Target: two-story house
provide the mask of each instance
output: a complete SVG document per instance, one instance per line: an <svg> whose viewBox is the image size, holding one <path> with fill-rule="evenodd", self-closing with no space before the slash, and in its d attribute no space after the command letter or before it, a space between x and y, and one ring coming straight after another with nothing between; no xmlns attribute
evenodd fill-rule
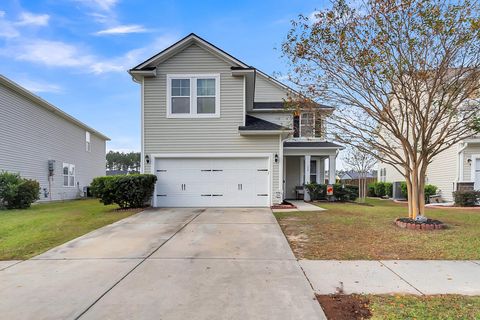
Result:
<svg viewBox="0 0 480 320"><path fill-rule="evenodd" d="M141 85L141 138L142 172L156 174L158 178L153 199L153 206L170 207L189 207L270 206L296 196L296 190L311 181L323 182L335 180L336 157L341 146L325 140L324 124L314 123L322 120L332 112L332 108L320 105L303 112L292 113L284 108L284 99L297 92L255 68L241 61L194 34L191 34L130 70L133 80ZM327 167L331 177L324 177Z"/></svg>
<svg viewBox="0 0 480 320"><path fill-rule="evenodd" d="M74 199L85 195L85 187L89 186L93 178L105 175L106 142L109 138L12 81L0 75L0 171L19 173L22 177L37 180L41 188L40 201Z"/></svg>

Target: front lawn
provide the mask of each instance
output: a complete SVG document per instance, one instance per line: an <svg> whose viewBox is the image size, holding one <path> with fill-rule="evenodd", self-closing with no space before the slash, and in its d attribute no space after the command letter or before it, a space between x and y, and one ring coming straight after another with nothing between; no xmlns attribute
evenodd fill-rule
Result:
<svg viewBox="0 0 480 320"><path fill-rule="evenodd" d="M129 216L140 210L116 211L117 205L105 206L95 199L89 200L79 200L31 205L30 209L0 211L0 260L26 259L39 254L47 250L91 231Z"/></svg>
<svg viewBox="0 0 480 320"><path fill-rule="evenodd" d="M401 229L393 224L394 218L407 216L407 209L405 204L398 204L388 200L368 199L366 204L344 203L318 203L320 207L327 209L327 211L312 212L284 212L275 214L297 258L304 259L372 260L381 259L442 259L455 260L480 259L480 210L432 209L427 209L426 214L429 218L438 219L448 224L450 228L445 230L427 231Z"/></svg>
<svg viewBox="0 0 480 320"><path fill-rule="evenodd" d="M346 319L350 320L361 319L389 319L393 320L418 319L480 319L480 297L476 296L442 295L430 296L394 295L338 295L326 296L317 296L317 297L328 318L331 319L341 320Z"/></svg>

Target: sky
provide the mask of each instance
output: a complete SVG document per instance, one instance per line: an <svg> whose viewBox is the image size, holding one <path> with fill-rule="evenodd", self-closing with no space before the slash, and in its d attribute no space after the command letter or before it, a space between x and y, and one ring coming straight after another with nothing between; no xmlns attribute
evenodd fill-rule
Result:
<svg viewBox="0 0 480 320"><path fill-rule="evenodd" d="M127 71L188 34L193 32L239 59L271 75L275 73L280 77L286 72L286 62L281 57L280 47L290 27L290 21L301 13L308 15L327 4L321 1L295 0L189 1L103 0L1 0L0 5L0 73L30 90L61 109L111 138L107 150L140 151L140 86L132 81Z"/></svg>

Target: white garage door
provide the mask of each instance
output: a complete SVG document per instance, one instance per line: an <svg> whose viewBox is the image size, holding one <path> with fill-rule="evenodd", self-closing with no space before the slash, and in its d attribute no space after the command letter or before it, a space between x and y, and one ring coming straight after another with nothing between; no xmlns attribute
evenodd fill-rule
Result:
<svg viewBox="0 0 480 320"><path fill-rule="evenodd" d="M156 206L161 207L214 207L249 206L269 206L270 202L268 158L156 158L155 169L158 179L156 189Z"/></svg>

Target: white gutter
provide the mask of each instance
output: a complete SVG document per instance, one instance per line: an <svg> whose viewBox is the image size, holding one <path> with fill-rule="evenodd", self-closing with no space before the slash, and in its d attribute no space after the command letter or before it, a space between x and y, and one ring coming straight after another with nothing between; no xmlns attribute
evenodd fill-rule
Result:
<svg viewBox="0 0 480 320"><path fill-rule="evenodd" d="M239 130L240 135L276 135L293 132L293 130Z"/></svg>

